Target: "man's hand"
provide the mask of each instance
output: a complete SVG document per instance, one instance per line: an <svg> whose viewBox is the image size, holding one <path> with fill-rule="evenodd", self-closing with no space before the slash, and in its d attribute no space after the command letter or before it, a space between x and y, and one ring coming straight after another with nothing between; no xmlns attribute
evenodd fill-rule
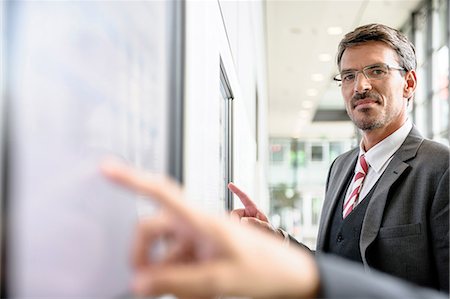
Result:
<svg viewBox="0 0 450 299"><path fill-rule="evenodd" d="M268 219L266 215L260 211L254 202L249 198L247 194L240 189L233 183L229 183L228 186L229 190L233 192L240 200L245 207L241 209L236 209L230 212L232 218L241 222L250 224L254 226L270 232L280 237L284 237L281 233L270 224Z"/></svg>
<svg viewBox="0 0 450 299"><path fill-rule="evenodd" d="M144 195L151 196L153 201L158 202L161 209L160 214L140 222L137 231L133 248L133 258L134 274L132 288L135 294L141 296L157 296L165 294L173 294L180 298L213 298L220 296L263 298L311 298L317 295L319 284L319 273L313 257L304 251L289 247L282 246L282 242L250 226L242 226L226 218L214 217L191 208L182 198L182 192L178 185L169 179L140 172L117 162L110 161L101 165L103 174L111 180ZM161 240L165 240L164 249L158 257L151 255Z"/></svg>

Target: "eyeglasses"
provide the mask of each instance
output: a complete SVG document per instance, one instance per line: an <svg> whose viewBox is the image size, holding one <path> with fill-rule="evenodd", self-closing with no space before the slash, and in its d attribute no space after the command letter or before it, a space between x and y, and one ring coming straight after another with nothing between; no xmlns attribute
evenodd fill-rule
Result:
<svg viewBox="0 0 450 299"><path fill-rule="evenodd" d="M384 78L388 75L390 70L406 71L406 69L404 68L390 66L387 64L375 64L364 67L361 71L355 70L350 70L344 71L336 75L333 80L345 85L353 84L357 77L358 73L363 73L365 77L369 80L379 80Z"/></svg>

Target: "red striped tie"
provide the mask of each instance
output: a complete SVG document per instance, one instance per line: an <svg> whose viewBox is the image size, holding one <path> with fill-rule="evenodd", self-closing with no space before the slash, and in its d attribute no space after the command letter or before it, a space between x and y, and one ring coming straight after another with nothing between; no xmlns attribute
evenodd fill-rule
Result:
<svg viewBox="0 0 450 299"><path fill-rule="evenodd" d="M353 181L352 187L352 191L349 197L345 200L343 208L343 218L346 218L349 213L355 208L358 203L359 195L364 180L368 170L368 165L363 155L361 155L358 161L356 170L356 174Z"/></svg>

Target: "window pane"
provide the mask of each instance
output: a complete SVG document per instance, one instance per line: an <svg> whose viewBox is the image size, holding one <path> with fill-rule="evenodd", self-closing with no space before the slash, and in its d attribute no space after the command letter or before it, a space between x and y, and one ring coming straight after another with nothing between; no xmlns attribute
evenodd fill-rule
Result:
<svg viewBox="0 0 450 299"><path fill-rule="evenodd" d="M305 143L303 142L298 142L297 149L297 164L299 167L303 167L306 165L305 150Z"/></svg>
<svg viewBox="0 0 450 299"><path fill-rule="evenodd" d="M412 26L412 22L408 20L404 26L401 31L407 36L409 40L412 40L413 36Z"/></svg>
<svg viewBox="0 0 450 299"><path fill-rule="evenodd" d="M425 102L427 98L426 88L427 84L426 75L426 68L425 70L426 65L423 66L418 68L417 71L417 87L414 100L415 104L420 104Z"/></svg>
<svg viewBox="0 0 450 299"><path fill-rule="evenodd" d="M343 146L341 142L330 142L330 150L329 155L330 161L332 161L339 155L343 152Z"/></svg>
<svg viewBox="0 0 450 299"><path fill-rule="evenodd" d="M436 53L436 57L434 65L436 68L436 74L435 81L436 85L434 90L438 90L449 87L448 86L449 80L449 63L448 59L449 59L448 47L444 46Z"/></svg>
<svg viewBox="0 0 450 299"><path fill-rule="evenodd" d="M448 117L449 113L448 92L448 88L443 89L434 96L433 103L433 132L435 136L440 135L444 131L448 129L448 123L449 125Z"/></svg>
<svg viewBox="0 0 450 299"><path fill-rule="evenodd" d="M319 198L314 197L313 199L312 197L312 225L317 225L319 224L319 220L321 209L321 199Z"/></svg>
<svg viewBox="0 0 450 299"><path fill-rule="evenodd" d="M450 142L449 144L449 135L448 131L444 131L444 132L440 134L440 136L437 140L437 141L442 143L448 146L449 146Z"/></svg>
<svg viewBox="0 0 450 299"><path fill-rule="evenodd" d="M437 35L436 35L438 40L437 43L438 47L442 46L446 43L447 39L447 33L448 15L447 0L440 0L438 3L437 12L438 22L438 30Z"/></svg>
<svg viewBox="0 0 450 299"><path fill-rule="evenodd" d="M321 145L312 145L311 148L311 161L323 161L323 146Z"/></svg>
<svg viewBox="0 0 450 299"><path fill-rule="evenodd" d="M284 158L284 149L283 144L279 143L275 143L270 145L270 153L271 161L274 162L282 162Z"/></svg>
<svg viewBox="0 0 450 299"><path fill-rule="evenodd" d="M415 41L416 51L418 63L419 66L422 65L426 58L427 49L426 28L427 18L426 11L426 7L424 7L424 8L420 10L416 16L415 21L416 28L415 37Z"/></svg>
<svg viewBox="0 0 450 299"><path fill-rule="evenodd" d="M420 131L424 134L429 130L427 130L426 119L426 112L425 105L423 102L422 104L418 104L415 109L415 123Z"/></svg>

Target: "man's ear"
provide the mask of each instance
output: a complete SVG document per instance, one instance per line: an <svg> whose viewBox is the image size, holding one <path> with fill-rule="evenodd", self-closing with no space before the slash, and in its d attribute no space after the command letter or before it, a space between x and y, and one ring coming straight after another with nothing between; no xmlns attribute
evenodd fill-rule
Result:
<svg viewBox="0 0 450 299"><path fill-rule="evenodd" d="M413 95L417 86L417 82L416 71L414 70L410 70L412 71L408 71L405 76L405 83L403 93L404 98L410 99Z"/></svg>

